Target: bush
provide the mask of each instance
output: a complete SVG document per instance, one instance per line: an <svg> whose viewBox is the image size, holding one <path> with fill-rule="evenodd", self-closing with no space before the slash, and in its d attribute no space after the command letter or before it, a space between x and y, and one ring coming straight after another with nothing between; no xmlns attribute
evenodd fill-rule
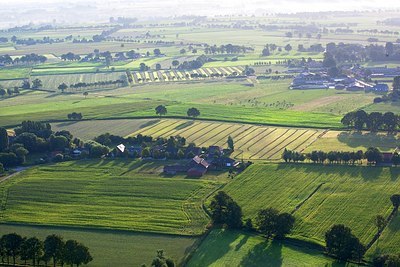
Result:
<svg viewBox="0 0 400 267"><path fill-rule="evenodd" d="M53 158L53 162L62 162L64 160L64 156L61 154L56 154Z"/></svg>

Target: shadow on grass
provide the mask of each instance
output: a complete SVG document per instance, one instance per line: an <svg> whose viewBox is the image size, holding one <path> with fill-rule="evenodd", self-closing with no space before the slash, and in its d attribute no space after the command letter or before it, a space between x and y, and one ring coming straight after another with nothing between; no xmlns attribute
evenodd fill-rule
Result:
<svg viewBox="0 0 400 267"><path fill-rule="evenodd" d="M282 266L283 262L282 251L282 243L274 240L270 242L266 241L262 243L257 244L241 261L240 266L269 266L273 267L278 266Z"/></svg>
<svg viewBox="0 0 400 267"><path fill-rule="evenodd" d="M379 148L381 150L387 150L392 147L395 148L398 140L399 140L396 135L390 134L374 133L350 132L342 132L337 137L339 142L344 143L350 147L355 148L362 146L367 148L371 146Z"/></svg>

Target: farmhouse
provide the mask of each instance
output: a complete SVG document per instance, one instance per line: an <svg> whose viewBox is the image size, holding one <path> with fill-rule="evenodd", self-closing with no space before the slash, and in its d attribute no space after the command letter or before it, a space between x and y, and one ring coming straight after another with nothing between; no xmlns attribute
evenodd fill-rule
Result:
<svg viewBox="0 0 400 267"><path fill-rule="evenodd" d="M303 72L294 78L292 83L290 87L292 89L325 89L329 88L329 84L331 83L329 76L325 74L321 73Z"/></svg>
<svg viewBox="0 0 400 267"><path fill-rule="evenodd" d="M377 84L373 86L372 90L376 92L388 92L389 90L389 86L386 84Z"/></svg>

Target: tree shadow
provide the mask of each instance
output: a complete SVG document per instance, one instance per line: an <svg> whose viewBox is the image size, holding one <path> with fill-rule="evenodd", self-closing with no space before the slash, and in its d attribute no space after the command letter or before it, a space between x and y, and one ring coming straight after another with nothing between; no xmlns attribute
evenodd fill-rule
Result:
<svg viewBox="0 0 400 267"><path fill-rule="evenodd" d="M370 132L366 133L358 132L341 132L337 138L339 142L344 143L350 147L355 148L362 146L366 148L371 147L376 147L381 150L387 150L391 146L388 144L393 144L393 149L395 148L396 144L399 140L394 134L390 134L374 133Z"/></svg>
<svg viewBox="0 0 400 267"><path fill-rule="evenodd" d="M240 266L269 266L273 267L278 266L282 266L283 262L282 251L282 242L274 240L272 241L267 241L267 240L263 242L256 245L241 261Z"/></svg>

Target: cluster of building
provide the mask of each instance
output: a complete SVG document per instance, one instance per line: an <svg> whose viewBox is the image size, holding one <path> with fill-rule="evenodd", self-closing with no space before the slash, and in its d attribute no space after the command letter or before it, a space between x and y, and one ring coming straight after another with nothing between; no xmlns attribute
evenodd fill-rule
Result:
<svg viewBox="0 0 400 267"><path fill-rule="evenodd" d="M390 91L388 85L383 83L379 84L370 84L350 76L346 75L341 75L337 77L332 78L327 74L322 72L318 73L308 72L303 72L298 75L294 78L292 83L289 89L297 90L320 89L332 89L352 91L365 91L386 92Z"/></svg>
<svg viewBox="0 0 400 267"><path fill-rule="evenodd" d="M182 164L170 165L166 165L163 170L164 174L169 175L175 175L180 173L185 174L190 177L200 177L207 173L208 171L213 170L221 170L233 168L237 168L240 164L240 163L231 158L226 154L224 149L218 146L210 146L207 153L203 153L199 147L197 153L192 159Z"/></svg>

